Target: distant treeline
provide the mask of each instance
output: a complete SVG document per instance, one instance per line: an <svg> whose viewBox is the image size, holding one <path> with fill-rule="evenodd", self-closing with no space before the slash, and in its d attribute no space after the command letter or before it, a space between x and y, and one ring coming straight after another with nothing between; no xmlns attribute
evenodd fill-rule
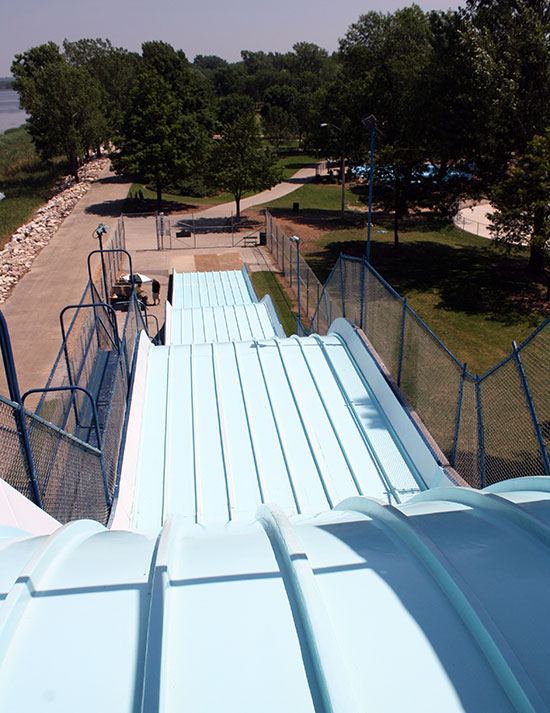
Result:
<svg viewBox="0 0 550 713"><path fill-rule="evenodd" d="M9 77L0 77L0 91L12 89L13 78Z"/></svg>
<svg viewBox="0 0 550 713"><path fill-rule="evenodd" d="M294 139L300 146L338 159L344 152L349 164L361 165L368 161L372 124L366 117L376 116L376 163L385 170L384 185L376 195L398 218L407 214L411 205L451 207L458 198L492 186L506 177L511 159L524 152L534 136L543 135L550 122L550 1L534 0L467 0L465 9L424 12L417 4L390 13L368 12L351 25L333 55L315 44L300 41L287 53L242 50L241 61L230 63L220 57L199 55L189 62L184 52L159 41L143 43L141 55L113 46L107 39L65 41L62 49L51 42L17 55L11 68L22 105L30 116L28 127L39 151L47 156L64 151L75 168L83 154L112 141L125 157L124 170L139 179L143 166L158 161L157 186L196 177L212 144L242 115L254 112L263 136L275 147ZM451 175L476 175L466 185L447 178ZM424 180L428 162L432 173Z"/></svg>

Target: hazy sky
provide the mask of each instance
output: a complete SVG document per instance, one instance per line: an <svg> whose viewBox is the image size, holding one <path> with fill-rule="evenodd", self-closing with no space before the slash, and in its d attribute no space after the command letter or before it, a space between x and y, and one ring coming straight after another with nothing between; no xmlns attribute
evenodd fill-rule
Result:
<svg viewBox="0 0 550 713"><path fill-rule="evenodd" d="M310 41L333 52L351 23L370 10L389 12L412 3L386 0L238 0L86 0L21 0L11 4L5 0L0 15L0 76L7 76L15 54L50 40L60 45L64 38L75 40L82 38L109 38L115 45L138 51L144 40L163 40L184 51L191 62L196 54L214 54L231 61L239 60L242 49L286 52L298 41ZM432 0L417 0L423 10L456 8L466 3Z"/></svg>

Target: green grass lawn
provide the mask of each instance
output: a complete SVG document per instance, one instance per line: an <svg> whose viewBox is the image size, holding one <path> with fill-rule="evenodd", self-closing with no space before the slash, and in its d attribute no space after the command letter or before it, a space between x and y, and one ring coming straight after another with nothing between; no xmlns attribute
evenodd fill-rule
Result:
<svg viewBox="0 0 550 713"><path fill-rule="evenodd" d="M269 271L250 272L251 279L259 300L266 294L270 294L272 298L281 322L287 336L291 335L296 333L296 316L292 308L292 301L286 289L278 279L275 274Z"/></svg>
<svg viewBox="0 0 550 713"><path fill-rule="evenodd" d="M66 164L61 158L51 162L40 159L25 128L10 129L0 136L0 189L7 197L0 202L0 248L4 246L11 235L17 228L29 220L35 210L48 200L52 189L57 179L65 173Z"/></svg>
<svg viewBox="0 0 550 713"><path fill-rule="evenodd" d="M326 211L332 213L339 213L341 209L341 185L310 182L290 194L258 207L270 209L276 216L278 211L287 211L292 209L295 202L299 203L300 210ZM346 186L345 193L345 200L346 208L364 206L354 186Z"/></svg>
<svg viewBox="0 0 550 713"><path fill-rule="evenodd" d="M491 241L471 235L452 227L436 230L409 228L400 231L400 248L393 248L393 234L390 229L375 224L372 235L371 264L398 293L407 299L412 308L461 362L466 362L471 373L483 373L511 351L512 339L519 344L545 318L545 285L532 279L526 271L528 253L526 249L507 255ZM326 233L310 249L307 260L323 282L340 253L357 256L365 254L366 229L347 229Z"/></svg>

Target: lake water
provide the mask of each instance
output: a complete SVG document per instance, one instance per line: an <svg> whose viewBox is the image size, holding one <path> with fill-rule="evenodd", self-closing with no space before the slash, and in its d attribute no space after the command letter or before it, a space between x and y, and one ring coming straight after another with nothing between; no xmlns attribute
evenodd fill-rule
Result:
<svg viewBox="0 0 550 713"><path fill-rule="evenodd" d="M19 96L15 91L9 90L4 91L0 91L0 135L8 129L20 126L25 122L27 117L26 113L19 108Z"/></svg>

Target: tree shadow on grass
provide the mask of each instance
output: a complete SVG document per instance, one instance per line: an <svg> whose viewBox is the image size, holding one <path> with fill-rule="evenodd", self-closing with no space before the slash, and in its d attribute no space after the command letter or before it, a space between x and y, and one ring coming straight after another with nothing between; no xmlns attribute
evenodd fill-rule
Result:
<svg viewBox="0 0 550 713"><path fill-rule="evenodd" d="M527 272L525 259L499 253L496 249L446 245L434 242L413 241L401 244L397 250L389 243L374 242L371 247L371 264L392 287L405 298L410 292L434 293L438 296L437 308L470 314L479 314L505 325L512 325L523 320L525 316L533 313L546 314L549 306L541 296L541 285ZM340 254L363 257L365 249L364 241L329 242L323 251L308 256L308 261L320 279L325 280Z"/></svg>

